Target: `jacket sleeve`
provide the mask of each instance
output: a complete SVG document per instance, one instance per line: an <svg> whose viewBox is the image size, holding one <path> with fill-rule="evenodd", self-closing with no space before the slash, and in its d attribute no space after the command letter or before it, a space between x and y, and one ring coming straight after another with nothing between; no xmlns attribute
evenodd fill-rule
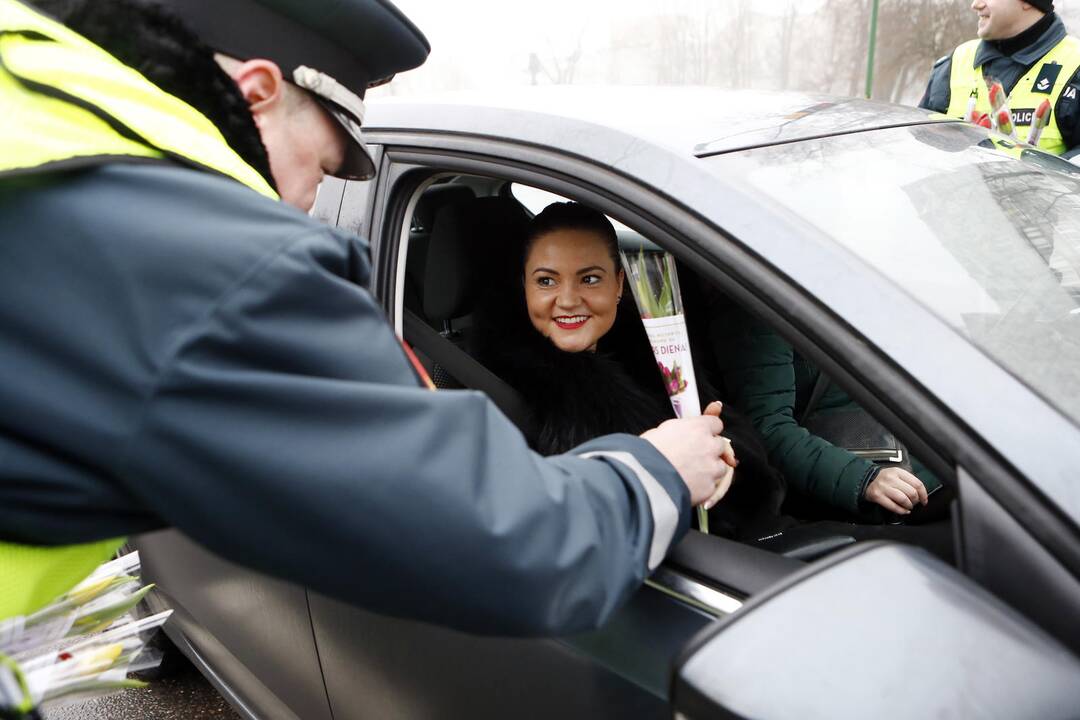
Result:
<svg viewBox="0 0 1080 720"><path fill-rule="evenodd" d="M141 501L188 535L227 558L373 610L443 624L472 632L522 635L571 633L599 626L634 591L688 527L689 494L673 468L648 442L627 434L599 438L566 455L545 459L530 451L518 430L478 391L430 391L419 387L394 335L368 293L347 278L361 248L325 241L329 231L297 240L223 297L199 325L177 336L170 360L146 399L141 423L127 444L116 474Z"/></svg>
<svg viewBox="0 0 1080 720"><path fill-rule="evenodd" d="M764 324L740 309L731 308L718 317L718 330L713 337L724 337L724 347L718 350L725 383L738 409L746 414L761 435L771 462L781 471L790 485L801 492L831 505L857 513L862 492L875 469L874 464L809 433L795 421L796 396L795 356L793 348Z"/></svg>
<svg viewBox="0 0 1080 720"><path fill-rule="evenodd" d="M947 55L938 59L933 66L926 89L918 105L919 107L942 113L946 113L951 101L951 69L952 55Z"/></svg>
<svg viewBox="0 0 1080 720"><path fill-rule="evenodd" d="M1076 71L1065 86L1054 110L1054 114L1064 142L1067 149L1061 156L1068 159L1080 154L1080 70Z"/></svg>

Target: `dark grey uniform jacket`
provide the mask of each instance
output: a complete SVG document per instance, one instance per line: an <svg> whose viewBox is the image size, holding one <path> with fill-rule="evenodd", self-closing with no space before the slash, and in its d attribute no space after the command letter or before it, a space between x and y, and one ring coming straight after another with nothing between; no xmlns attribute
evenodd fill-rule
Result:
<svg viewBox="0 0 1080 720"><path fill-rule="evenodd" d="M983 68L983 76L999 80L1008 95L1023 75L1066 36L1067 32L1060 18L1055 17L1049 28L1042 33L1032 44L1010 56L1003 55L995 45L982 40L976 52L974 66ZM1063 139L1068 149L1062 156L1068 158L1080 153L1080 69L1071 78L1052 112L1062 133ZM952 53L937 60L933 67L930 79L919 106L937 112L946 113L951 101L951 87Z"/></svg>
<svg viewBox="0 0 1080 720"><path fill-rule="evenodd" d="M0 181L0 539L32 543L71 543L173 526L227 558L376 610L483 632L526 634L576 631L599 624L634 590L688 525L690 498L673 468L648 442L625 434L598 439L565 456L545 460L529 451L520 433L481 393L467 391L434 393L420 387L366 285L370 271L366 245L227 179L168 165L112 164L78 172Z"/></svg>

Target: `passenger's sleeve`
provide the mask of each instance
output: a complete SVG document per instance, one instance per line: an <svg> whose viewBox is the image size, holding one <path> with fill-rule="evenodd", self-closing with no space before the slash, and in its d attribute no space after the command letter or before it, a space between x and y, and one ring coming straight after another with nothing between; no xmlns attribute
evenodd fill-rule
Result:
<svg viewBox="0 0 1080 720"><path fill-rule="evenodd" d="M952 58L950 54L937 59L932 69L926 89L918 105L919 107L942 113L947 111L951 101L951 66Z"/></svg>
<svg viewBox="0 0 1080 720"><path fill-rule="evenodd" d="M367 292L347 280L352 252L316 236L289 247L226 296L198 327L177 338L172 360L146 402L145 414L116 472L133 494L190 537L229 559L380 612L439 623L474 632L521 635L574 633L601 624L640 584L689 525L689 495L673 467L647 442L628 434L599 438L564 456L545 459L530 451L520 433L480 392L431 391L419 387L385 319Z"/></svg>
<svg viewBox="0 0 1080 720"><path fill-rule="evenodd" d="M795 417L796 395L795 361L793 348L766 325L741 309L732 307L718 315L713 335L724 340L717 352L726 387L731 394L736 407L746 414L761 435L770 460L793 488L830 505L857 512L862 491L874 470L873 464L810 433L797 422Z"/></svg>

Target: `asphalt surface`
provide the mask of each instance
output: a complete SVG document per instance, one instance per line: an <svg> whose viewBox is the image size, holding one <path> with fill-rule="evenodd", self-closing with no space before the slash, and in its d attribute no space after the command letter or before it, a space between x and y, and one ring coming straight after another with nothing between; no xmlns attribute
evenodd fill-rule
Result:
<svg viewBox="0 0 1080 720"><path fill-rule="evenodd" d="M125 720L129 719L148 720L241 720L238 716L191 664L185 661L169 671L166 677L151 680L149 687L137 690L131 690L74 704L48 708L44 711L44 720Z"/></svg>

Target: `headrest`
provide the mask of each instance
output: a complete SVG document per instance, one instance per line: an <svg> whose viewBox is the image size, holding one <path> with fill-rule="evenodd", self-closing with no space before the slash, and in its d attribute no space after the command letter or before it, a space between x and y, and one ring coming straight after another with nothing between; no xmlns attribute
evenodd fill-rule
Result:
<svg viewBox="0 0 1080 720"><path fill-rule="evenodd" d="M431 186L425 190L418 201L414 211L413 220L415 228L422 232L431 232L438 211L448 204L457 203L463 203L475 197L473 190L467 186L455 184L442 184Z"/></svg>
<svg viewBox="0 0 1080 720"><path fill-rule="evenodd" d="M484 197L444 206L436 214L429 245L424 282L424 312L430 322L441 322L469 314L482 286L487 288L494 282L515 282L519 271L513 259L518 257L529 217L523 207L513 198Z"/></svg>

